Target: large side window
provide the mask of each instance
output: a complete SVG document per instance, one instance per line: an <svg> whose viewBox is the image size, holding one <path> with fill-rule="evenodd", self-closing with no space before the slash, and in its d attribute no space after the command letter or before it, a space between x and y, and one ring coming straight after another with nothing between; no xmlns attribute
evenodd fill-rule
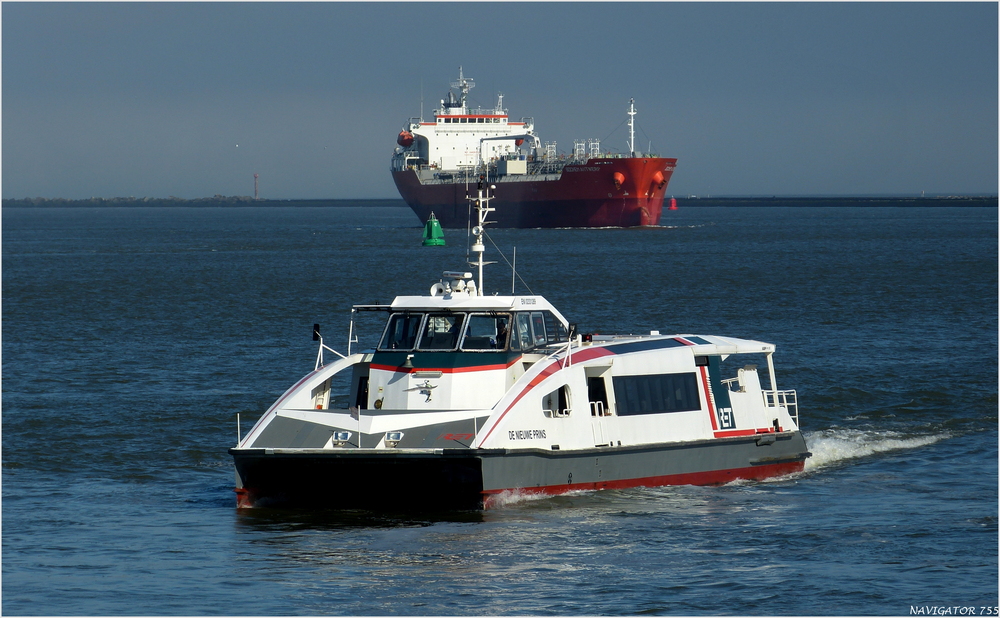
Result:
<svg viewBox="0 0 1000 618"><path fill-rule="evenodd" d="M394 313L389 318L383 338L379 345L380 350L413 350L420 324L424 314L420 313Z"/></svg>
<svg viewBox="0 0 1000 618"><path fill-rule="evenodd" d="M506 348L510 323L510 316L505 314L474 314L469 317L464 338L461 346L462 350L502 350Z"/></svg>
<svg viewBox="0 0 1000 618"><path fill-rule="evenodd" d="M701 406L696 373L681 373L633 376L613 376L613 386L617 403L617 413L621 416L678 412L700 410Z"/></svg>
<svg viewBox="0 0 1000 618"><path fill-rule="evenodd" d="M449 314L428 314L426 324L418 345L419 350L452 350L456 348L461 330L464 314Z"/></svg>

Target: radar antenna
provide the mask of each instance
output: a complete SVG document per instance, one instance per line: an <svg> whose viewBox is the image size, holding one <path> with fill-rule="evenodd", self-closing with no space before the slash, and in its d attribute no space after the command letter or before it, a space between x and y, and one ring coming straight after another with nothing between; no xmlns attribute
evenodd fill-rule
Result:
<svg viewBox="0 0 1000 618"><path fill-rule="evenodd" d="M462 66L460 66L459 76L458 80L450 83L450 86L459 90L460 94L460 103L462 108L466 108L466 101L469 90L475 86L473 79L464 78Z"/></svg>

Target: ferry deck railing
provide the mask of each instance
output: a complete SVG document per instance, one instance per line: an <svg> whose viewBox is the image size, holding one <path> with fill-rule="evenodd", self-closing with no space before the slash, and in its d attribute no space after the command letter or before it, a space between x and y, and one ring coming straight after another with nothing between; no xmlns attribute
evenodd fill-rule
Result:
<svg viewBox="0 0 1000 618"><path fill-rule="evenodd" d="M765 407L783 407L787 410L790 417L794 420L796 427L799 427L799 419L797 403L797 395L795 390L767 390L762 391Z"/></svg>

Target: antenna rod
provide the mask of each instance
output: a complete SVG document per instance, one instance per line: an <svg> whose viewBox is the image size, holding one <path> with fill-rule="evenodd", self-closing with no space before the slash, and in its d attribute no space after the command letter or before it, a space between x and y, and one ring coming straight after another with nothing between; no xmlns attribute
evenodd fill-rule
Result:
<svg viewBox="0 0 1000 618"><path fill-rule="evenodd" d="M628 113L629 117L629 122L628 120L630 136L629 141L629 145L631 156L635 156L634 137L634 117L636 113L634 106L634 99L630 99L630 108Z"/></svg>
<svg viewBox="0 0 1000 618"><path fill-rule="evenodd" d="M513 249L513 254L512 259L513 257L512 268L512 279L511 294L514 295L515 291L516 266L516 244Z"/></svg>

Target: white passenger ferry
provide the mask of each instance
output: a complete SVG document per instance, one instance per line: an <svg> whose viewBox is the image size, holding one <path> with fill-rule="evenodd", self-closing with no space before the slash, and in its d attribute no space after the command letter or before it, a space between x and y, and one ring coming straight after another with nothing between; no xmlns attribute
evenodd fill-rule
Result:
<svg viewBox="0 0 1000 618"><path fill-rule="evenodd" d="M471 272L446 272L426 296L400 296L387 306L354 306L351 324L359 311L380 310L388 313L383 333L375 349L347 355L324 365L322 337L315 370L285 392L230 452L235 459L238 506L290 504L402 509L487 508L510 493L560 494L568 491L680 484L722 484L738 479L759 479L801 471L809 454L799 427L795 390L777 390L771 343L725 337L693 334L600 336L579 334L559 311L540 295L486 295L483 291L483 231L489 211L490 191L480 182L475 201L480 224L473 229L478 281ZM331 384L349 374L349 404L335 410ZM741 363L740 358L766 363L766 387L755 364Z"/></svg>

